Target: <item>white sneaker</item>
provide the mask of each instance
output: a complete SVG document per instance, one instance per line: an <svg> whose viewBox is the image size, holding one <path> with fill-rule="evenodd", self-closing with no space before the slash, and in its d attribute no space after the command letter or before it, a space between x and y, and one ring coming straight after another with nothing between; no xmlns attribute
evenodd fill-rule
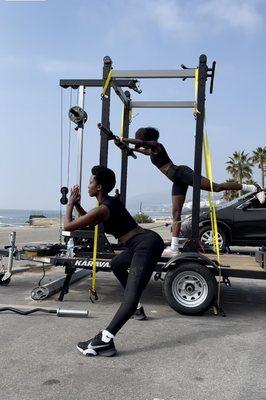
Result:
<svg viewBox="0 0 266 400"><path fill-rule="evenodd" d="M162 257L167 257L171 258L180 254L180 251L178 250L174 251L176 250L172 250L170 246L169 246L165 248L162 254Z"/></svg>
<svg viewBox="0 0 266 400"><path fill-rule="evenodd" d="M257 191L256 196L257 198L261 204L265 203L265 192L262 190L258 192Z"/></svg>
<svg viewBox="0 0 266 400"><path fill-rule="evenodd" d="M255 185L254 185L256 189L252 191L255 192L255 195L261 204L265 203L265 194L264 189L260 188L262 187L256 183Z"/></svg>

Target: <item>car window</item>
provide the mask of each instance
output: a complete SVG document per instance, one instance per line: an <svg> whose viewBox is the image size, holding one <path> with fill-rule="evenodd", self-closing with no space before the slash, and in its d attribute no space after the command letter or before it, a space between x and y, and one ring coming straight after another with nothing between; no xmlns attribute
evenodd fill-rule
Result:
<svg viewBox="0 0 266 400"><path fill-rule="evenodd" d="M262 209L266 210L266 203L261 204L257 198L253 198L253 199L249 201L248 208L249 209Z"/></svg>
<svg viewBox="0 0 266 400"><path fill-rule="evenodd" d="M236 206L244 202L244 200L246 197L250 197L250 193L246 193L246 194L230 201L226 202L223 206L224 207L233 206L231 205L236 205Z"/></svg>

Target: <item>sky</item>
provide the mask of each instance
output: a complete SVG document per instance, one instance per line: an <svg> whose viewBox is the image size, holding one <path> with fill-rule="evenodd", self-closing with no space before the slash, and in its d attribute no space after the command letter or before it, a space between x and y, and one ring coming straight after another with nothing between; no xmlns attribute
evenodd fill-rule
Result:
<svg viewBox="0 0 266 400"><path fill-rule="evenodd" d="M244 151L250 153L258 147L266 145L265 92L266 54L265 50L266 4L265 0L152 0L62 0L24 1L0 0L1 61L0 66L1 93L0 98L1 121L0 134L0 179L1 185L0 208L58 210L60 195L60 137L62 120L63 144L63 186L69 181L71 186L77 182L77 138L74 128L71 132L70 165L69 179L67 174L68 136L69 127L68 116L69 106L77 104L77 91L72 90L72 103L70 91L59 88L59 79L102 78L103 56L110 55L114 69L180 69L181 63L193 68L197 66L200 54L206 54L210 68L213 61L217 62L213 94L209 94L209 82L206 94L206 120L212 158L215 181L220 182L229 177L225 169L228 158L235 151ZM140 126L153 126L159 129L160 137L174 163L193 166L195 123L192 109L134 109L130 128L131 137ZM85 207L90 207L95 201L87 197L87 184L92 166L99 163L100 135L96 125L101 119L101 89L87 87L84 106L89 118L84 131L82 198ZM152 165L148 157L139 155L137 160L129 158L128 183L128 197L148 193L169 191L170 204L171 182ZM132 100L194 100L194 80L157 79L153 80L140 80L142 94L132 93ZM119 134L122 104L113 91L111 109L111 129ZM119 188L120 162L120 151L110 142L108 166L117 173ZM259 181L259 169L254 167L254 178ZM61 117L61 95L63 100L63 112Z"/></svg>

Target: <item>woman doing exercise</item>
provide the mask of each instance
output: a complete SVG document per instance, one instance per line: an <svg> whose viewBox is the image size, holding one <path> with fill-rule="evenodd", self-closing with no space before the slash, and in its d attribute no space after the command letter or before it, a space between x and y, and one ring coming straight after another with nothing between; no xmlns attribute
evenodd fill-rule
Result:
<svg viewBox="0 0 266 400"><path fill-rule="evenodd" d="M116 350L113 339L118 332L140 307L139 301L143 291L148 283L165 247L162 238L155 232L140 227L129 213L121 201L115 197L108 196L108 193L114 188L116 181L115 175L113 171L103 166L94 166L91 171L92 173L88 187L88 192L90 197L96 197L100 205L86 213L80 204L80 196L79 189L76 185L72 189L66 211L64 222L64 229L71 231L86 227L90 225L94 226L102 222L105 232L111 234L124 244L126 249L121 253L115 256L111 262L111 269L120 282L124 289L124 297L122 302L116 313L108 326L93 338L83 342L78 343L77 348L83 355L90 356L112 356L116 354ZM81 216L74 220L72 215L74 206ZM142 307L141 313L145 315Z"/></svg>
<svg viewBox="0 0 266 400"><path fill-rule="evenodd" d="M173 182L172 189L172 213L173 217L171 246L167 247L163 252L163 256L167 256L171 257L177 255L179 251L179 238L181 223L181 214L188 186L193 186L193 177L194 173L192 169L185 165L175 165L168 155L163 145L158 142L159 136L159 131L152 127L139 128L135 135L135 139L131 138L122 138L116 137L121 141L135 145L135 151L145 155L149 156L152 163L169 179ZM252 185L229 182L218 183L212 182L212 188L214 192L220 192L226 190L242 190L256 193L256 195L261 203L265 202L265 194L259 185ZM210 180L202 176L201 179L201 190L211 191L211 185Z"/></svg>

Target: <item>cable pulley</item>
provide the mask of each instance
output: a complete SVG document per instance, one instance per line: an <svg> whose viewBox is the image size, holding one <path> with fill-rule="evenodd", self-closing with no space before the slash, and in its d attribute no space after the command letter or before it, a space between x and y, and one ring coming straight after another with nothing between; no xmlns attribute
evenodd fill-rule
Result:
<svg viewBox="0 0 266 400"><path fill-rule="evenodd" d="M71 121L77 125L78 126L74 129L77 130L80 128L83 128L85 123L86 123L88 117L86 112L81 107L77 106L74 106L70 108L68 115Z"/></svg>

